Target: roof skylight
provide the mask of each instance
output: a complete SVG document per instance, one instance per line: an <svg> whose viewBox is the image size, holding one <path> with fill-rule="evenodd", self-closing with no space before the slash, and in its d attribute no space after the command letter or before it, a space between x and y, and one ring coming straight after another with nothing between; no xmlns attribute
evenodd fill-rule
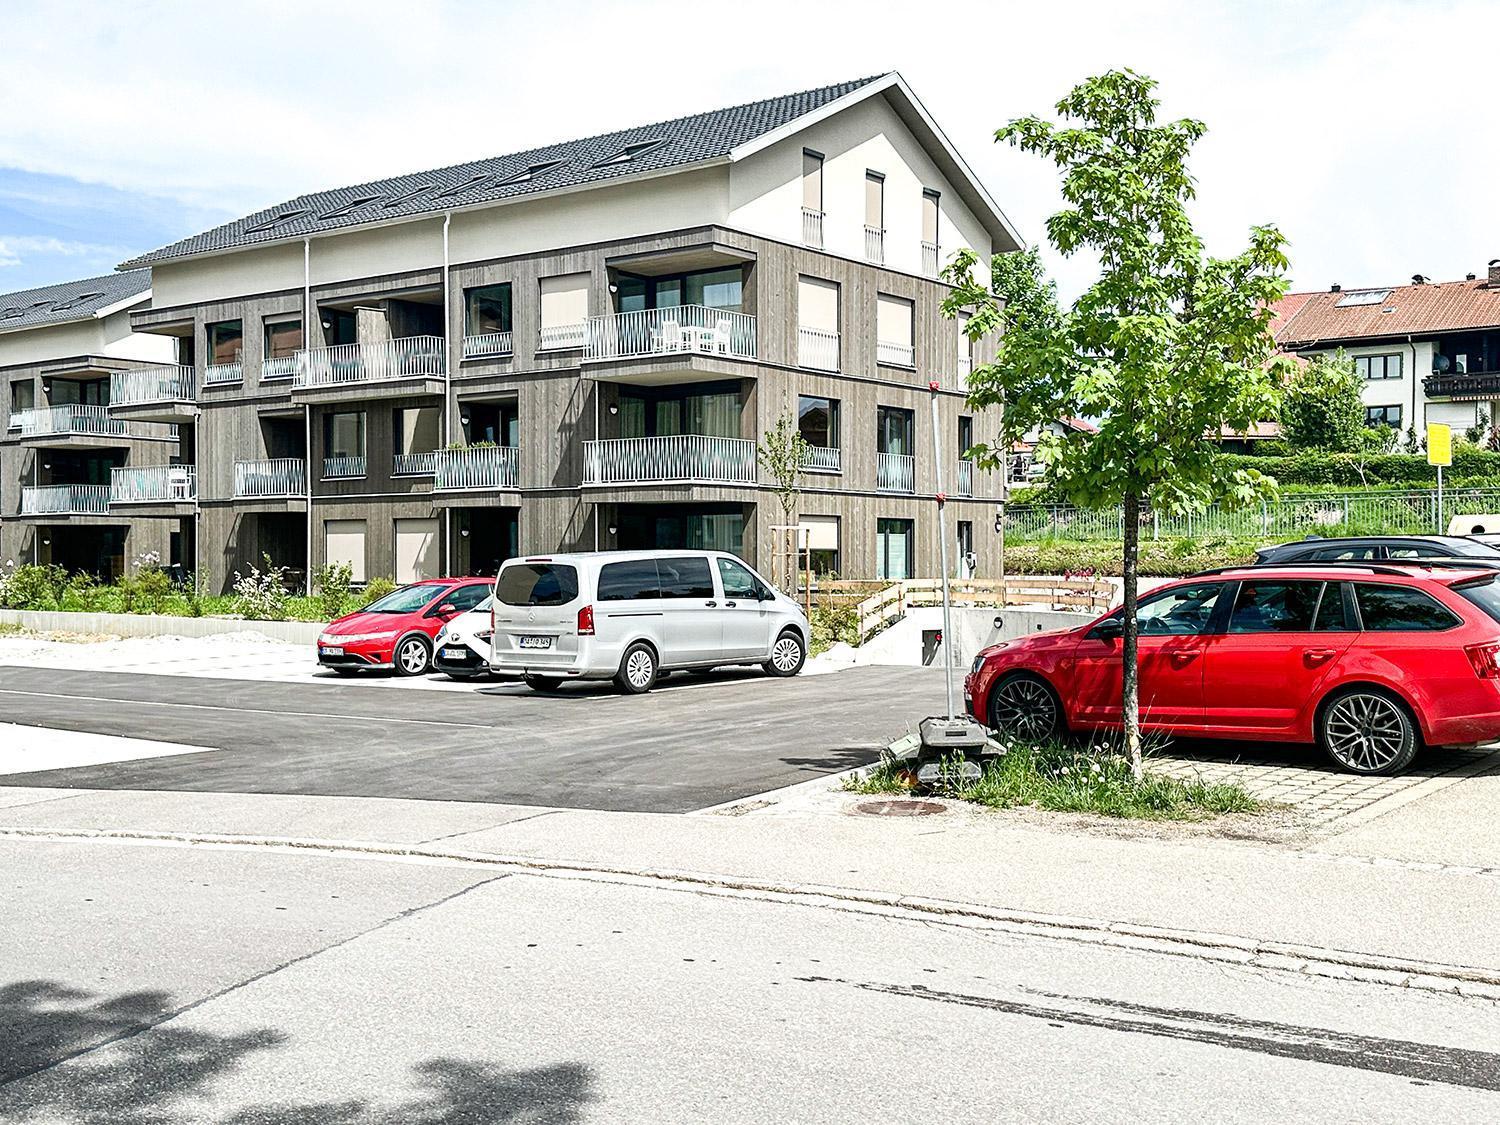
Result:
<svg viewBox="0 0 1500 1125"><path fill-rule="evenodd" d="M633 143L625 146L613 154L594 163L591 167L597 168L617 164L629 163L638 157L659 147L665 143L665 138L656 138L646 141Z"/></svg>
<svg viewBox="0 0 1500 1125"><path fill-rule="evenodd" d="M345 216L356 210L358 210L380 201L384 196L374 194L356 198L348 203L318 215L319 220L326 220Z"/></svg>
<svg viewBox="0 0 1500 1125"><path fill-rule="evenodd" d="M547 171L557 167L565 162L561 160L553 160L532 165L506 179L498 181L497 186L524 183Z"/></svg>
<svg viewBox="0 0 1500 1125"><path fill-rule="evenodd" d="M1337 308L1380 304L1391 294L1389 289L1357 291L1346 292L1336 304Z"/></svg>
<svg viewBox="0 0 1500 1125"><path fill-rule="evenodd" d="M307 214L309 209L304 207L302 208L290 208L260 222L244 228L245 233L251 233L265 231Z"/></svg>

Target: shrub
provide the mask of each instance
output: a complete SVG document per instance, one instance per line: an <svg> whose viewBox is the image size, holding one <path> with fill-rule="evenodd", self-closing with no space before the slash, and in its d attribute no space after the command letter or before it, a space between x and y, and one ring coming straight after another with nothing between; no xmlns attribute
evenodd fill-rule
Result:
<svg viewBox="0 0 1500 1125"><path fill-rule="evenodd" d="M110 598L110 591L108 587L99 583L92 575L80 572L72 576L69 583L69 594L84 612L95 612L103 610Z"/></svg>
<svg viewBox="0 0 1500 1125"><path fill-rule="evenodd" d="M1361 447L1364 424L1364 409L1362 401L1363 380L1356 372L1353 360L1340 350L1331 355L1319 355L1295 373L1284 389L1279 421L1286 441L1293 446L1352 451Z"/></svg>
<svg viewBox="0 0 1500 1125"><path fill-rule="evenodd" d="M43 565L23 564L11 568L0 582L0 604L3 608L38 610L51 608L62 609L70 581L68 573L61 567L51 564Z"/></svg>
<svg viewBox="0 0 1500 1125"><path fill-rule="evenodd" d="M246 618L271 621L286 620L289 594L284 582L285 568L274 566L269 555L263 555L264 571L252 566L248 575L234 574L235 610Z"/></svg>
<svg viewBox="0 0 1500 1125"><path fill-rule="evenodd" d="M169 576L160 568L160 555L155 552L147 552L136 558L132 564L133 574L127 572L118 582L122 611L128 613L154 614L161 612L172 592L172 584Z"/></svg>
<svg viewBox="0 0 1500 1125"><path fill-rule="evenodd" d="M346 563L327 563L317 571L315 578L321 613L330 620L347 613L351 604L352 566Z"/></svg>
<svg viewBox="0 0 1500 1125"><path fill-rule="evenodd" d="M857 603L850 599L823 598L814 602L810 619L811 635L811 655L817 655L836 643L859 644Z"/></svg>
<svg viewBox="0 0 1500 1125"><path fill-rule="evenodd" d="M389 578L376 576L367 582L359 603L360 607L369 605L393 592L397 587L393 580Z"/></svg>

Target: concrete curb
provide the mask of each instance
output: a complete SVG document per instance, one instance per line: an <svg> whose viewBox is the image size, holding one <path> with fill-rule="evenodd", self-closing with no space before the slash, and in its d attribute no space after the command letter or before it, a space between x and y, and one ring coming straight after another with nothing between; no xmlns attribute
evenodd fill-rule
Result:
<svg viewBox="0 0 1500 1125"><path fill-rule="evenodd" d="M326 625L322 623L284 621L278 622L212 617L197 618L163 615L146 615L51 611L0 610L0 623L14 624L40 632L63 632L108 635L123 637L162 637L171 636L197 638L228 633L255 633L275 641L312 645Z"/></svg>
<svg viewBox="0 0 1500 1125"><path fill-rule="evenodd" d="M64 841L106 840L128 844L270 850L291 853L309 851L324 855L460 865L630 885L667 885L695 892L844 910L1119 948L1319 977L1358 981L1500 1002L1500 970L1423 961L1323 947L1254 939L1236 935L997 908L974 903L865 891L834 886L747 879L686 870L618 867L580 862L371 842L144 831L0 827L0 838Z"/></svg>

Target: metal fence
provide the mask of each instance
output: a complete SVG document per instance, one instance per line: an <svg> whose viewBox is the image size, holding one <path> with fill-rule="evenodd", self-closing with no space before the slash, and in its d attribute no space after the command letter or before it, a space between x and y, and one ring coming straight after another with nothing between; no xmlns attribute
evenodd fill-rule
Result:
<svg viewBox="0 0 1500 1125"><path fill-rule="evenodd" d="M1440 509L1436 489L1392 492L1295 494L1243 507L1212 506L1202 511L1178 514L1148 511L1141 515L1142 538L1224 536L1251 538L1283 538L1317 534L1445 534L1450 519L1457 515L1500 512L1500 489L1445 489ZM1053 539L1090 540L1118 540L1122 533L1122 511L1118 508L1091 510L1058 505L1028 505L1007 508L1004 520L1006 537L1012 541Z"/></svg>

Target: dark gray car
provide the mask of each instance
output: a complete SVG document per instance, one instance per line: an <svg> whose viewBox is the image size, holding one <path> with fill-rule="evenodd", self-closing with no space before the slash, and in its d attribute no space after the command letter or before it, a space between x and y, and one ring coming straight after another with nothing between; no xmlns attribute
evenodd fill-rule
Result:
<svg viewBox="0 0 1500 1125"><path fill-rule="evenodd" d="M1331 538L1312 537L1299 541L1260 549L1256 553L1256 564L1280 564L1309 561L1404 559L1470 557L1500 562L1500 549L1468 537L1431 535L1427 536L1382 536Z"/></svg>

